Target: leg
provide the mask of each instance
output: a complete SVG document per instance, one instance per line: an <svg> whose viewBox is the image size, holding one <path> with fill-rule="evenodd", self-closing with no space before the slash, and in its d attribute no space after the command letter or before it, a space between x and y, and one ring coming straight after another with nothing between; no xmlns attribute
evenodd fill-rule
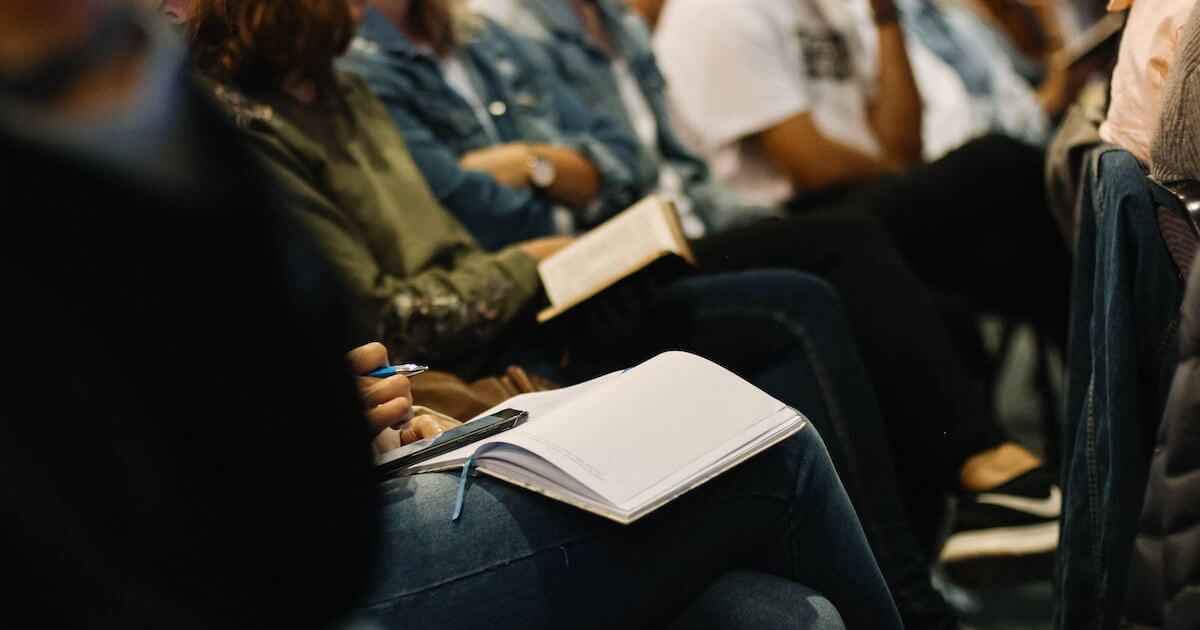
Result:
<svg viewBox="0 0 1200 630"><path fill-rule="evenodd" d="M611 361L614 354L642 359L670 347L682 348L714 360L806 414L827 438L833 458L867 532L881 566L909 625L936 626L953 620L947 605L931 587L927 559L915 540L897 490L887 440L869 380L865 374L837 297L823 281L794 271L760 270L698 277L676 283L667 290L655 318L658 323L628 349L616 353L611 349L578 359L577 371L585 359L601 363L600 373L632 364Z"/></svg>
<svg viewBox="0 0 1200 630"><path fill-rule="evenodd" d="M750 568L813 588L835 605L849 628L899 628L899 619L849 503L816 430L809 426L792 438L732 470L633 525L623 527L503 483L480 477L469 486L463 515L456 523L449 520L457 490L457 475L443 473L394 478L384 482L385 538L376 588L366 612L387 627L593 628L662 626L718 579L732 569Z"/></svg>
<svg viewBox="0 0 1200 630"><path fill-rule="evenodd" d="M777 220L766 220L710 236L693 244L701 268L711 272L767 266L783 266L819 274L838 290L888 426L894 428L889 435L902 486L913 489L914 502L922 492L935 496L934 505L958 486L960 470L968 457L1001 444L1007 439L955 351L934 304L897 249L894 242L878 222L868 217L837 212L813 212ZM917 528L932 537L933 522Z"/></svg>
<svg viewBox="0 0 1200 630"><path fill-rule="evenodd" d="M736 570L723 575L688 605L686 609L666 627L671 630L761 630L803 628L810 630L841 630L845 628L840 615L830 602L818 593L796 582L756 571Z"/></svg>
<svg viewBox="0 0 1200 630"><path fill-rule="evenodd" d="M576 349L568 366L556 362L562 351L547 347L544 339L532 338L504 360L531 368L537 366L542 375L561 383L571 383L632 365L668 348L680 348L705 356L742 376L774 396L802 411L826 435L837 467L907 624L930 628L953 623L953 614L931 585L928 560L914 537L897 488L887 442L871 387L858 356L837 297L828 286L814 277L792 271L761 270L745 272L705 275L682 280L667 288L650 324L638 337L620 347Z"/></svg>
<svg viewBox="0 0 1200 630"><path fill-rule="evenodd" d="M912 268L929 285L955 295L966 295L979 308L1016 315L1036 322L1057 344L1065 341L1070 275L1070 257L1047 208L1042 172L1044 156L1040 149L1001 136L989 136L972 142L940 159L841 199L838 206L845 211L866 213L876 217L886 226Z"/></svg>

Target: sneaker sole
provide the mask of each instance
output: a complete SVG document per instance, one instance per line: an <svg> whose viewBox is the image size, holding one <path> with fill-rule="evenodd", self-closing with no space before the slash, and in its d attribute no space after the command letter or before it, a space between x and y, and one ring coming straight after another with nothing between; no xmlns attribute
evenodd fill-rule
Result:
<svg viewBox="0 0 1200 630"><path fill-rule="evenodd" d="M946 542L941 557L946 574L957 583L971 588L1008 586L1039 579L1047 579L1053 576L1054 553L1058 546L1059 525L1056 521L1042 524L984 530L953 535Z"/></svg>

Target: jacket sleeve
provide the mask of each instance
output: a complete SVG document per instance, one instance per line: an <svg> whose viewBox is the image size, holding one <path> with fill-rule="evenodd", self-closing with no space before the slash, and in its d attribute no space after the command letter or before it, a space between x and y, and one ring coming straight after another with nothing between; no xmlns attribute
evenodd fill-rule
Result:
<svg viewBox="0 0 1200 630"><path fill-rule="evenodd" d="M327 258L339 269L355 302L353 309L361 327L386 343L393 357L442 362L462 357L497 339L512 322L528 314L542 294L535 260L514 247L490 254L464 244L444 268L428 269L407 277L393 276L381 270L366 244L358 224L312 184L308 168L290 152L272 140L256 137L253 144L281 181L290 208L299 213Z"/></svg>
<svg viewBox="0 0 1200 630"><path fill-rule="evenodd" d="M537 83L537 90L557 114L557 120L564 144L587 156L601 175L601 191L578 218L584 227L591 227L626 208L654 189L658 179L658 172L652 163L641 159L641 147L627 126L609 116L590 109L558 75L552 63L541 48L545 44L504 33L522 60L520 65L527 69L531 79Z"/></svg>
<svg viewBox="0 0 1200 630"><path fill-rule="evenodd" d="M537 196L532 188L512 188L501 185L488 173L463 169L452 149L440 141L429 127L410 111L407 98L393 82L383 78L366 63L352 55L343 61L342 67L345 71L359 75L381 101L396 124L414 161L437 199L463 223L482 246L489 250L529 239L551 235L557 232L553 218L554 206Z"/></svg>

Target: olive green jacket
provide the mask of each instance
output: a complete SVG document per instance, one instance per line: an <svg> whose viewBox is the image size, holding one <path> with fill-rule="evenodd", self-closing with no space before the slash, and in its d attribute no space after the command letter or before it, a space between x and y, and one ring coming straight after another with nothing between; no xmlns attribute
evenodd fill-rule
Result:
<svg viewBox="0 0 1200 630"><path fill-rule="evenodd" d="M357 78L342 77L338 86L340 94L324 105L302 106L284 95L260 95L252 99L222 85L211 85L215 95L283 183L291 206L301 214L328 258L340 269L356 302L354 310L364 330L385 341L394 358L447 362L485 351L515 320L528 317L543 295L534 259L513 247L490 254L479 247L461 224L436 201L421 176L384 106Z"/></svg>

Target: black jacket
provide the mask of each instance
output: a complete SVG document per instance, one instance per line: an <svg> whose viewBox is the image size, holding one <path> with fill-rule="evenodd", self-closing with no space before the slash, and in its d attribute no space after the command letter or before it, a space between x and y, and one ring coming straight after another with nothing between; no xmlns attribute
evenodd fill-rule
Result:
<svg viewBox="0 0 1200 630"><path fill-rule="evenodd" d="M1126 597L1123 626L1137 628L1200 629L1200 263L1192 268L1183 305L1180 338L1180 360L1173 382L1151 467Z"/></svg>
<svg viewBox="0 0 1200 630"><path fill-rule="evenodd" d="M186 174L177 181L149 180L0 134L0 458L0 626L19 628L291 628L324 626L345 615L368 580L377 517L368 438L359 398L342 358L349 342L334 279L264 188L264 177L236 142L234 131L191 90L177 137Z"/></svg>

